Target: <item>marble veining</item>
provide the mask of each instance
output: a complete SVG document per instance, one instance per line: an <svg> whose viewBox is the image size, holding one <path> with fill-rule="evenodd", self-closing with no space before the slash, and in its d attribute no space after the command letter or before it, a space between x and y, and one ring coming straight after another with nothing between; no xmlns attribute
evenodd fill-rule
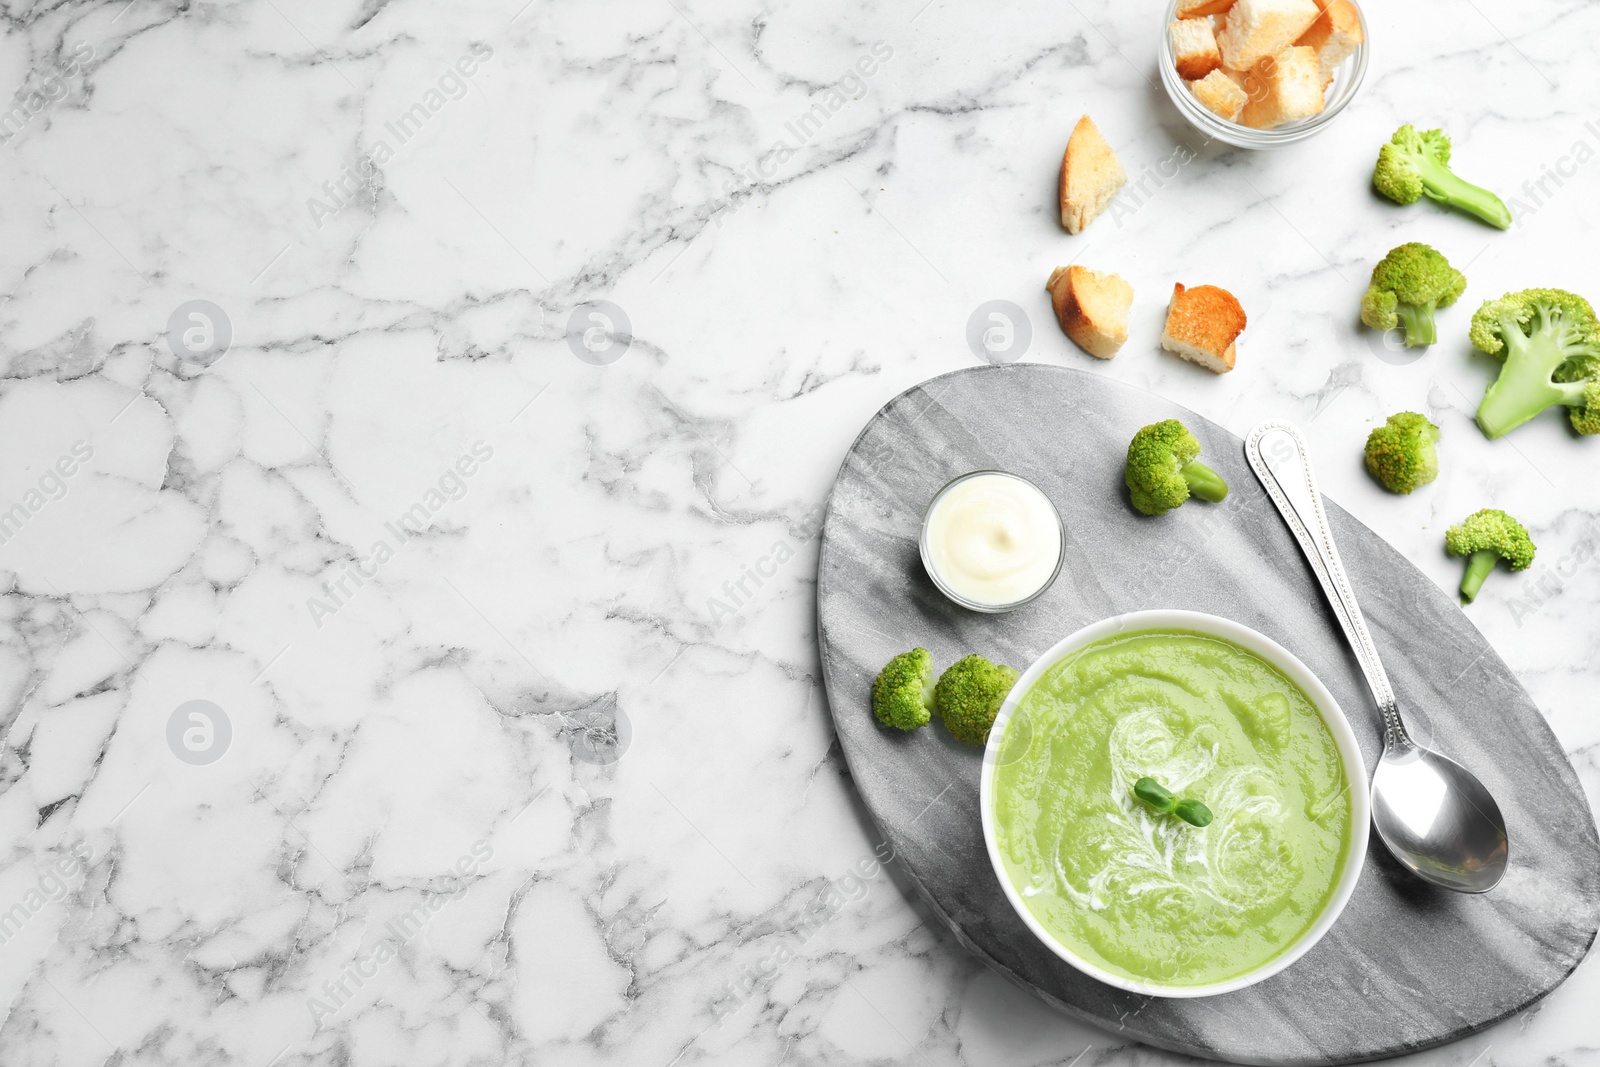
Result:
<svg viewBox="0 0 1600 1067"><path fill-rule="evenodd" d="M819 626L830 707L856 783L909 874L976 951L1052 1003L1163 1048L1239 1062L1313 1064L1358 1062L1456 1039L1526 1008L1564 980L1587 952L1600 925L1600 842L1580 784L1537 708L1452 599L1371 532L1330 503L1330 521L1402 707L1422 720L1427 742L1478 772L1502 805L1512 843L1513 867L1493 894L1473 897L1426 887L1374 844L1362 879L1339 921L1303 958L1273 977L1243 991L1191 1001L1137 996L1094 981L1045 950L1002 896L988 858L977 804L982 755L936 727L907 734L881 728L869 712L870 685L880 665L909 643L925 646L942 667L972 650L1023 670L1057 640L1113 614L1159 608L1196 610L1242 622L1284 645L1324 681L1355 730L1366 760L1355 786L1363 789L1381 751L1382 721L1314 578L1269 498L1249 470L1240 440L1184 408L1086 372L1015 363L937 377L893 399L858 438L832 495L819 563ZM917 558L918 501L963 471L990 468L1013 471L1040 486L1061 512L1071 560L1054 585L1033 603L1002 616L983 616L951 604L933 586ZM1142 424L1178 417L1197 434L1205 460L1231 485L1227 500L1215 506L1194 502L1154 521L1128 506L1120 487L1125 442Z"/></svg>
<svg viewBox="0 0 1600 1067"><path fill-rule="evenodd" d="M815 601L820 521L842 459L872 414L908 387L980 361L966 341L975 311L997 299L1022 310L1028 362L1082 369L1180 403L1235 435L1274 415L1306 427L1328 493L1444 590L1459 572L1438 548L1445 525L1490 502L1519 514L1541 545L1533 570L1496 581L1465 617L1540 708L1593 804L1600 791L1600 725L1592 697L1600 640L1600 503L1592 447L1546 418L1492 445L1467 420L1490 370L1463 341L1474 301L1534 283L1594 290L1599 7L1581 2L1367 4L1374 60L1360 98L1315 141L1268 156L1198 144L1154 77L1160 16L1144 4L752 3L519 0L117 0L8 6L0 55L0 732L0 1065L869 1064L1138 1066L1176 1059L1139 1042L1139 1007L1109 1031L1048 1006L994 972L936 915L852 783L822 692ZM1411 362L1358 329L1355 309L1372 261L1407 239L1430 240L1470 276L1461 306L1440 315L1441 345ZM1402 120L1448 127L1465 174L1506 194L1519 223L1503 235L1437 209L1383 204L1366 185L1374 148ZM1591 957L1552 995L1489 1031L1417 1057L1429 1067L1592 1067L1600 967ZM1250 314L1236 373L1216 379L1156 350L1161 312L1174 281L1227 285ZM1042 283L1075 259L1136 286L1131 340L1114 363L1093 365L1055 329ZM1051 201L1063 139L1089 111L1135 179L1117 207L1075 239L1061 232ZM1441 481L1403 501L1373 488L1355 457L1371 424L1408 407L1446 427ZM1116 581L1153 588L1178 561L1163 557Z"/></svg>

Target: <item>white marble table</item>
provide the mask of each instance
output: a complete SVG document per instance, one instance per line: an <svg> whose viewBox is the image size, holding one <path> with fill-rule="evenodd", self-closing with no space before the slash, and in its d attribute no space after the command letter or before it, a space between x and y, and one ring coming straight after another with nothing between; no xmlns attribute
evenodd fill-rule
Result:
<svg viewBox="0 0 1600 1067"><path fill-rule="evenodd" d="M1032 317L1028 360L1085 365L1049 317L1044 278L1070 259L1126 275L1138 290L1130 343L1102 373L1186 404L1239 433L1269 415L1306 425L1329 493L1448 587L1459 570L1438 548L1446 524L1491 502L1523 517L1542 548L1529 575L1497 575L1471 616L1540 703L1593 798L1600 795L1594 664L1600 656L1600 452L1549 417L1491 445L1468 422L1491 368L1463 340L1476 300L1532 284L1567 286L1598 298L1596 5L1368 4L1377 47L1363 96L1324 137L1274 156L1207 150L1073 239L1052 220L1054 168L1071 123L1090 111L1136 177L1196 143L1154 81L1155 4L728 4L614 3L131 3L12 8L0 61L14 96L4 135L0 420L3 754L0 758L0 1064L903 1064L1165 1063L1170 1057L1073 1023L984 970L925 909L887 858L845 774L819 693L813 605L817 518L841 456L870 413L909 384L976 361L963 336L975 308L1005 298ZM1425 359L1397 361L1355 326L1355 306L1374 258L1405 239L1430 240L1466 270L1470 288ZM1425 205L1399 210L1367 191L1375 147L1406 120L1447 126L1463 173L1513 198L1519 226L1504 235ZM1541 1006L1482 1035L1417 1057L1432 1066L1596 1064L1593 959ZM1171 282L1225 284L1250 312L1237 372L1217 379L1154 348ZM1402 407L1428 411L1447 431L1444 474L1433 489L1399 501L1368 483L1357 454L1371 423ZM630 342L596 352L568 343L602 299L627 318Z"/></svg>

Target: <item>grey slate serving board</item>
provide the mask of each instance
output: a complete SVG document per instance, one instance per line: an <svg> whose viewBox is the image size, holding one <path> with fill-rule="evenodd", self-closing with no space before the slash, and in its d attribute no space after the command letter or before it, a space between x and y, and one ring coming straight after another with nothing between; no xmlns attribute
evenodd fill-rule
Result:
<svg viewBox="0 0 1600 1067"><path fill-rule="evenodd" d="M956 743L937 725L907 735L881 729L868 708L871 678L891 655L920 643L941 667L974 650L1022 669L1059 638L1106 616L1143 608L1188 608L1236 619L1285 645L1327 684L1356 730L1370 774L1380 749L1381 723L1307 564L1245 462L1240 439L1183 408L1090 373L1034 364L967 368L901 393L870 421L848 454L832 493L819 559L819 631L826 687L835 726L857 786L905 869L965 944L996 968L1074 1015L1150 1044L1198 1056L1262 1064L1345 1063L1384 1057L1460 1038L1525 1008L1560 984L1584 956L1600 925L1600 844L1579 781L1537 707L1456 604L1384 541L1330 502L1329 518L1399 697L1418 734L1478 773L1498 798L1509 824L1512 867L1496 891L1476 898L1432 889L1403 872L1374 838L1359 887L1334 929L1298 963L1251 989L1212 998L1168 1000L1122 992L1081 975L1038 943L1006 903L987 858L978 811L980 751ZM937 488L956 474L985 467L1014 471L1035 481L1058 506L1066 527L1066 564L1056 584L1037 601L1008 615L986 616L956 607L937 593L920 566L916 540L921 514ZM1183 419L1234 491L1221 506L1195 501L1160 519L1142 518L1127 505L1121 474L1126 442L1140 426L1169 416Z"/></svg>

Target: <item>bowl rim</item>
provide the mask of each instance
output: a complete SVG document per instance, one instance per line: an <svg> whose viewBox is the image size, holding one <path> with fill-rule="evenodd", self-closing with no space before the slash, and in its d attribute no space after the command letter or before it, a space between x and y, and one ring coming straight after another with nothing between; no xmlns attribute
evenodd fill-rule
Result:
<svg viewBox="0 0 1600 1067"><path fill-rule="evenodd" d="M968 471L951 478L936 491L923 511L918 534L918 552L924 570L936 588L950 601L969 610L985 614L1003 614L1033 602L1049 590L1060 576L1066 557L1065 527L1059 509L1046 493L1031 479L1012 471L995 468L985 468ZM1050 575L1034 592L1016 601L997 604L990 604L963 597L949 587L933 561L929 525L935 508L948 492L962 482L982 475L999 475L1019 481L1031 488L1050 508L1056 524L1058 550L1056 564Z"/></svg>
<svg viewBox="0 0 1600 1067"><path fill-rule="evenodd" d="M1179 999L1217 995L1252 986L1282 971L1303 956L1332 928L1353 894L1365 866L1370 830L1370 802L1365 786L1365 764L1356 735L1333 695L1315 674L1283 646L1250 627L1230 619L1186 609L1154 609L1123 613L1088 625L1062 639L1036 659L1019 678L1004 701L987 740L980 781L980 813L988 856L1001 888L1014 911L1045 946L1074 968L1108 985L1139 994ZM1261 657L1302 689L1327 724L1340 754L1351 802L1351 830L1343 865L1332 897L1315 922L1297 940L1256 969L1226 980L1202 985L1176 986L1138 980L1104 970L1064 945L1035 918L1012 883L999 850L994 827L995 778L999 748L1007 722L1025 694L1044 672L1067 656L1110 636L1162 629L1187 631L1228 640Z"/></svg>
<svg viewBox="0 0 1600 1067"><path fill-rule="evenodd" d="M1257 150L1280 148L1295 144L1325 130L1358 95L1369 65L1371 36L1361 0L1352 0L1363 36L1354 53L1340 67L1349 67L1349 84L1339 84L1338 97L1331 107L1306 120L1274 129L1259 129L1230 121L1209 111L1195 99L1186 82L1177 72L1168 25L1177 20L1178 0L1169 0L1161 28L1157 60L1162 85L1175 107L1191 126L1213 139L1235 147ZM1340 77L1336 70L1336 83Z"/></svg>

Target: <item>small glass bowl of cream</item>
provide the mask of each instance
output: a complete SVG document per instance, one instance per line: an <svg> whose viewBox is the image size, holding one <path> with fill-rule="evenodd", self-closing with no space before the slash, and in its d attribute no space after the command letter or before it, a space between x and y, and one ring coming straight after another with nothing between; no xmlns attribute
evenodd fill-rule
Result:
<svg viewBox="0 0 1600 1067"><path fill-rule="evenodd" d="M1041 595L1059 575L1064 555L1064 533L1059 514L1047 496L1029 480L1005 471L981 470L964 474L947 483L934 497L923 518L919 540L921 560L933 583L952 601L977 612L998 613L1018 608Z"/></svg>

